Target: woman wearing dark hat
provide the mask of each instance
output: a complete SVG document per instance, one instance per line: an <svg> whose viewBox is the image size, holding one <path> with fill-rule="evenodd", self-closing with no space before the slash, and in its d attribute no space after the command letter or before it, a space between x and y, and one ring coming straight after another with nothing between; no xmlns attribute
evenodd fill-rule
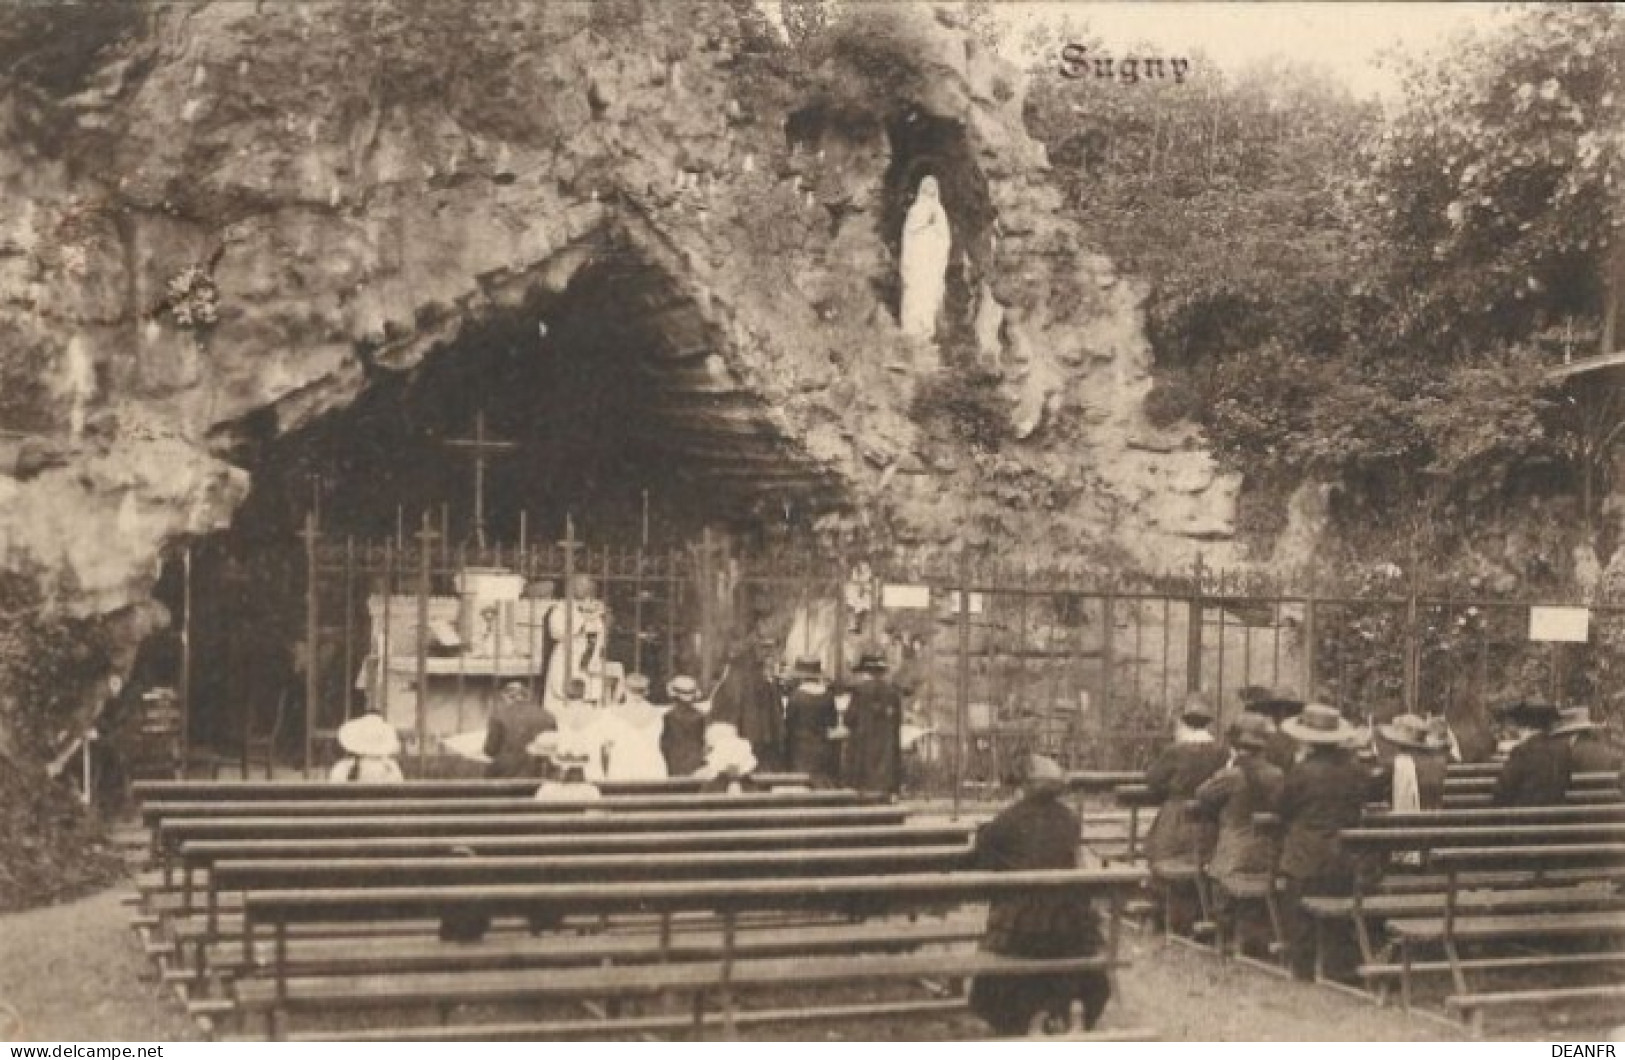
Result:
<svg viewBox="0 0 1625 1060"><path fill-rule="evenodd" d="M1267 718L1271 723L1271 731L1263 753L1267 760L1283 771L1290 769L1298 756L1299 746L1296 740L1279 729L1282 723L1300 713L1306 704L1295 692L1283 689L1267 690L1247 703L1245 711Z"/></svg>
<svg viewBox="0 0 1625 1060"><path fill-rule="evenodd" d="M1066 789L1066 774L1051 760L1033 754L1024 761L1022 798L977 831L974 860L977 867L991 872L1074 868L1077 864L1080 820L1059 798ZM982 949L1013 957L1052 958L1091 956L1099 952L1103 941L1095 912L1087 898L1059 891L1019 898L995 898L990 905ZM1064 1021L1079 1007L1083 1029L1093 1028L1110 998L1110 982L1103 971L1053 975L1002 976L975 980L969 997L970 1008L1002 1036L1029 1034L1037 1022Z"/></svg>
<svg viewBox="0 0 1625 1060"><path fill-rule="evenodd" d="M1306 981L1314 977L1315 923L1298 905L1301 898L1312 896L1344 896L1352 893L1357 866L1342 846L1339 832L1359 824L1365 803L1376 794L1370 771L1357 761L1351 746L1363 735L1332 706L1309 703L1298 716L1283 723L1283 730L1306 747L1306 754L1286 774L1278 810L1284 829L1278 872L1282 880L1282 911L1293 975ZM1342 978L1352 971L1352 942L1327 931L1326 970L1333 978Z"/></svg>
<svg viewBox="0 0 1625 1060"><path fill-rule="evenodd" d="M1242 884L1272 874L1277 855L1274 833L1254 826L1254 813L1274 811L1284 783L1284 772L1268 760L1265 753L1270 737L1276 734L1274 725L1259 713L1242 713L1230 734L1234 753L1232 763L1201 784L1194 795L1201 811L1218 819L1219 833L1214 853L1207 866L1208 875L1217 882L1216 903L1221 919L1229 922L1225 934L1248 947L1234 920L1235 907L1227 895L1238 892Z"/></svg>
<svg viewBox="0 0 1625 1060"><path fill-rule="evenodd" d="M783 739L783 706L778 691L769 677L756 644L746 641L736 645L725 672L711 698L710 722L732 725L740 736L749 742L760 768L769 772L777 771Z"/></svg>
<svg viewBox="0 0 1625 1060"><path fill-rule="evenodd" d="M895 796L900 789L902 777L902 754L901 729L903 718L903 697L886 677L888 662L879 652L865 652L854 669L857 679L852 688L846 718L850 731L843 764L843 779L847 786L856 790Z"/></svg>
<svg viewBox="0 0 1625 1060"><path fill-rule="evenodd" d="M1531 733L1512 749L1497 778L1492 801L1497 807L1540 806L1560 805L1566 802L1572 767L1570 749L1561 736L1554 736L1551 731L1560 718L1559 708L1553 704L1533 701L1521 701L1500 712L1507 723Z"/></svg>
<svg viewBox="0 0 1625 1060"><path fill-rule="evenodd" d="M1199 694L1188 696L1177 725L1173 745L1162 752L1147 771L1146 781L1151 797L1163 803L1146 836L1147 858L1154 878L1165 872L1185 878L1204 861L1217 837L1213 823L1191 815L1187 807L1200 785L1225 765L1229 756L1225 748L1215 741L1209 730L1214 720L1212 710ZM1169 923L1165 927L1174 934L1188 934L1201 909L1190 888L1163 881L1162 886L1177 886L1166 902Z"/></svg>
<svg viewBox="0 0 1625 1060"><path fill-rule="evenodd" d="M795 683L787 701L785 719L786 757L791 771L806 774L816 783L831 784L838 776L837 746L831 741L831 733L840 723L831 686L824 680L820 660L808 657L797 660L792 673Z"/></svg>

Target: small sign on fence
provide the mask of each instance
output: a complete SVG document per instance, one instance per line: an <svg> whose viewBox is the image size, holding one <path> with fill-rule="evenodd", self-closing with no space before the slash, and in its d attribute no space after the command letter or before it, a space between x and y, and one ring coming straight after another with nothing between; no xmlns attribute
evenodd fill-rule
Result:
<svg viewBox="0 0 1625 1060"><path fill-rule="evenodd" d="M885 584L882 590L882 606L888 610L925 610L931 607L931 591L929 586L921 585L899 585Z"/></svg>
<svg viewBox="0 0 1625 1060"><path fill-rule="evenodd" d="M1578 607L1543 607L1537 606L1530 609L1530 640L1538 642L1583 643L1588 641L1590 612L1588 608Z"/></svg>

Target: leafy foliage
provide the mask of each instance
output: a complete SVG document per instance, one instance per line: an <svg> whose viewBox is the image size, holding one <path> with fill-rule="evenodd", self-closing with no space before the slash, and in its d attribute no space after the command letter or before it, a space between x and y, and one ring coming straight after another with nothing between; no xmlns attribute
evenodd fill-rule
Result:
<svg viewBox="0 0 1625 1060"><path fill-rule="evenodd" d="M45 758L79 705L85 688L110 671L110 661L102 624L97 619L71 616L56 610L40 586L47 583L44 571L14 564L0 570L0 684L0 730L29 758Z"/></svg>

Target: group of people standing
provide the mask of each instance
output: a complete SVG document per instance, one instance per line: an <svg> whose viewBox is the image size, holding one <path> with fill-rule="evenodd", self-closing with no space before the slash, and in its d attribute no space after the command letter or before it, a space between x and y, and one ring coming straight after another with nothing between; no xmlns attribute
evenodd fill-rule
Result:
<svg viewBox="0 0 1625 1060"><path fill-rule="evenodd" d="M758 647L746 644L736 649L707 703L695 678L681 674L667 683L668 706L649 703L647 677L629 675L621 701L604 707L586 700L580 683L572 681L564 701L551 707L535 702L521 682L507 685L487 727L484 751L490 762L486 775L497 777L541 775L547 766L531 749L539 735L557 732L556 742L586 756L585 779L636 780L691 776L743 776L757 770L806 774L819 787L842 784L867 792L894 796L901 786L903 699L889 679L885 656L866 652L854 668L852 681L839 686L825 678L818 659L800 659L785 682L776 678ZM847 696L844 720L839 705Z"/></svg>
<svg viewBox="0 0 1625 1060"><path fill-rule="evenodd" d="M1173 742L1148 769L1147 786L1161 807L1147 837L1147 860L1163 891L1169 930L1188 934L1196 924L1199 892L1183 883L1199 871L1215 884L1214 914L1229 921L1242 947L1249 948L1265 937L1258 925L1236 924L1233 894L1253 892L1261 880L1275 880L1288 955L1295 976L1313 977L1314 924L1300 909L1302 897L1351 895L1358 874L1379 871L1382 866L1359 864L1339 841L1341 830L1358 826L1367 803L1383 803L1398 811L1432 810L1443 806L1446 774L1455 743L1444 719L1405 714L1372 726L1356 726L1330 705L1303 702L1289 692L1242 689L1242 710L1221 741L1213 734L1214 712L1198 693L1183 706ZM1504 806L1562 804L1573 773L1620 769L1620 755L1603 740L1584 707L1565 710L1546 704L1519 703L1501 713L1524 736L1507 758L1496 785L1495 803ZM1325 971L1334 978L1352 971L1350 940L1328 939ZM1254 814L1276 813L1280 828L1260 827Z"/></svg>

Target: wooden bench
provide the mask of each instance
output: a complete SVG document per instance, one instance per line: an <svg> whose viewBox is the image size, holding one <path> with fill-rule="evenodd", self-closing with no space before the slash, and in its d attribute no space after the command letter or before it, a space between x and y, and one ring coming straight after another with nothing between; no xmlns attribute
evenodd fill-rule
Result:
<svg viewBox="0 0 1625 1060"><path fill-rule="evenodd" d="M523 777L519 779L412 780L399 782L259 781L138 781L131 785L132 797L139 803L162 801L216 801L220 802L359 799L472 798L526 797L534 793L540 781ZM706 782L697 776L646 780L606 780L597 785L606 797L627 795L698 794ZM754 773L742 780L747 790L769 790L773 788L807 786L811 779L804 773Z"/></svg>
<svg viewBox="0 0 1625 1060"><path fill-rule="evenodd" d="M276 839L287 840L325 840L393 837L460 838L465 836L595 834L662 830L680 831L902 825L909 815L905 807L874 805L734 809L619 812L601 802L550 813L284 817L188 818L161 822L157 829L156 844L165 886L174 886L175 853L186 841Z"/></svg>
<svg viewBox="0 0 1625 1060"><path fill-rule="evenodd" d="M1454 847L1433 852L1430 861L1450 877L1446 903L1441 916L1391 920L1386 927L1399 943L1403 1003L1412 1002L1412 977L1416 970L1415 950L1424 945L1442 946L1455 991L1446 1000L1447 1008L1465 1013L1475 1033L1482 1031L1482 1012L1490 1006L1522 1004L1532 1000L1562 1001L1613 997L1608 988L1579 987L1550 991L1473 992L1466 973L1502 969L1569 968L1613 963L1594 960L1574 961L1571 954L1551 954L1545 961L1524 956L1514 965L1505 960L1465 959L1460 949L1467 944L1540 946L1560 941L1625 939L1625 897L1604 878L1592 890L1571 889L1566 900L1549 902L1533 908L1481 913L1461 881L1470 874L1509 867L1546 873L1556 870L1594 869L1611 875L1625 866L1625 843L1555 843L1536 845Z"/></svg>
<svg viewBox="0 0 1625 1060"><path fill-rule="evenodd" d="M1067 888L1110 899L1114 912L1144 878L1140 870L1115 868L1023 873L956 872L881 876L678 881L584 885L524 885L250 892L246 898L246 945L253 947L262 929L270 935L273 969L268 978L239 982L238 1001L246 1013L264 1014L268 1036L280 1037L288 1015L375 1005L448 1007L498 1002L583 999L603 1003L608 1011L629 998L680 994L692 1001L686 1023L697 1032L704 1025L708 1005L715 1001L726 1033L731 1034L741 1021L736 995L756 990L837 984L1106 969L1116 964L1116 916L1109 917L1107 951L1095 957L1032 961L967 950L741 960L737 947L739 917L754 910L842 910L858 903L875 914L985 900L1003 895ZM436 915L450 905L493 915L539 915L710 912L720 919L721 957L715 960L670 960L663 937L652 962L620 967L343 978L289 978L285 973L289 929L294 924L357 919L375 921ZM478 1027L390 1028L396 1036L458 1037L479 1035ZM584 1027L584 1021L567 1021L562 1034L619 1033L639 1026L612 1019ZM561 1034L560 1023L543 1021L526 1028L537 1037ZM658 1017L660 1027L671 1028L672 1017Z"/></svg>
<svg viewBox="0 0 1625 1060"><path fill-rule="evenodd" d="M207 872L216 861L327 858L427 858L451 856L465 850L480 856L541 856L658 853L767 849L812 849L945 844L967 841L971 829L966 825L925 825L903 824L820 828L784 828L666 832L621 832L539 835L483 835L323 839L297 841L257 839L187 842L181 848L182 881L174 912L191 912L195 890L208 882Z"/></svg>

